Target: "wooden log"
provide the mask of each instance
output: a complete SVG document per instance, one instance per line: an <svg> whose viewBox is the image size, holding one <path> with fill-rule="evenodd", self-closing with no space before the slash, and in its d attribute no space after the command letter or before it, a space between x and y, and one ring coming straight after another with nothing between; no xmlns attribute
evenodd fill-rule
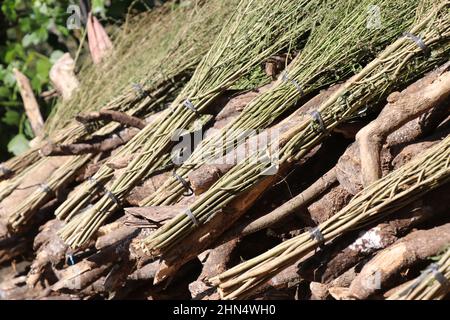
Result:
<svg viewBox="0 0 450 320"><path fill-rule="evenodd" d="M256 232L267 228L285 219L301 209L301 208L306 206L336 183L336 178L335 169L333 168L320 178L314 183L302 192L276 209L265 215L255 220L246 221L234 228L223 237L226 239L232 239L236 237L243 237Z"/></svg>
<svg viewBox="0 0 450 320"><path fill-rule="evenodd" d="M320 199L309 206L308 208L311 218L317 225L327 220L333 216L349 203L353 195L349 193L346 189L338 185L333 187L324 195Z"/></svg>
<svg viewBox="0 0 450 320"><path fill-rule="evenodd" d="M365 265L359 274L353 281L349 288L348 297L359 299L367 299L376 292L388 285L392 287L396 284L391 280L401 271L411 267L420 262L425 262L428 258L438 254L450 244L450 224L446 224L439 227L427 230L422 230L413 232L377 254L370 262Z"/></svg>
<svg viewBox="0 0 450 320"><path fill-rule="evenodd" d="M202 271L197 280L189 284L189 290L193 299L204 299L219 298L214 294L211 296L212 293L215 293L215 289L207 284L204 280L217 275L225 271L231 258L232 253L240 241L240 238L236 238L224 243L209 251L208 257L203 265Z"/></svg>
<svg viewBox="0 0 450 320"><path fill-rule="evenodd" d="M68 247L60 238L56 233L64 226L64 222L54 219L43 225L40 232L35 239L33 249L36 254L36 257L30 267L26 282L28 286L34 287L41 277L45 267L49 265L55 265L62 261L64 261L67 253Z"/></svg>
<svg viewBox="0 0 450 320"><path fill-rule="evenodd" d="M40 110L39 106L32 90L30 82L26 76L17 69L13 69L14 74L17 82L22 99L24 104L25 112L30 123L34 134L37 136L41 135L43 133L44 121L42 116Z"/></svg>
<svg viewBox="0 0 450 320"><path fill-rule="evenodd" d="M428 120L424 122L423 117L416 118L410 121L389 135L380 152L381 170L382 176L388 174L393 168L397 168L406 163L416 155L432 145L448 134L448 127L442 127L431 136L427 136L433 132L445 116L449 111L450 104L443 103L429 110L425 115ZM361 153L358 143L352 143L340 158L336 166L336 174L340 185L352 194L356 194L363 189L361 167Z"/></svg>
<svg viewBox="0 0 450 320"><path fill-rule="evenodd" d="M363 185L371 184L382 176L380 152L383 144L386 140L387 136L408 122L424 113L433 107L443 102L450 94L450 62L449 62L408 87L400 93L396 92L392 94L388 97L388 103L383 109L378 118L361 130L356 136L361 158L361 168Z"/></svg>

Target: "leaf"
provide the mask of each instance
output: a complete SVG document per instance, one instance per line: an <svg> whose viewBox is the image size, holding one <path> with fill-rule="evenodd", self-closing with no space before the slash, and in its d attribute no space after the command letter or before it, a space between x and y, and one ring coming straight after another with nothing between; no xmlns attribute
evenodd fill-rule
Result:
<svg viewBox="0 0 450 320"><path fill-rule="evenodd" d="M49 60L50 59L44 58L40 59L36 62L36 68L37 74L40 78L41 79L46 79L48 78L48 74L51 67L51 64Z"/></svg>
<svg viewBox="0 0 450 320"><path fill-rule="evenodd" d="M19 134L12 138L9 143L7 147L9 152L17 156L21 154L29 149L29 142L23 134Z"/></svg>
<svg viewBox="0 0 450 320"><path fill-rule="evenodd" d="M10 93L10 90L6 87L2 86L1 88L0 86L0 98L5 98L9 97Z"/></svg>
<svg viewBox="0 0 450 320"><path fill-rule="evenodd" d="M60 50L57 50L53 51L49 58L52 65L60 58L61 58L64 53Z"/></svg>

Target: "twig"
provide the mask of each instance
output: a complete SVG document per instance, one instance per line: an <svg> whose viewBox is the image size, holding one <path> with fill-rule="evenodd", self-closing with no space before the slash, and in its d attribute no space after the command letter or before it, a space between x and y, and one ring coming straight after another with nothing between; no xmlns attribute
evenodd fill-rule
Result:
<svg viewBox="0 0 450 320"><path fill-rule="evenodd" d="M75 119L79 122L84 124L89 122L104 121L110 122L112 121L117 122L123 125L134 127L139 129L143 129L146 125L145 121L133 116L131 116L123 112L116 111L112 110L100 110L102 111L88 113L79 115Z"/></svg>

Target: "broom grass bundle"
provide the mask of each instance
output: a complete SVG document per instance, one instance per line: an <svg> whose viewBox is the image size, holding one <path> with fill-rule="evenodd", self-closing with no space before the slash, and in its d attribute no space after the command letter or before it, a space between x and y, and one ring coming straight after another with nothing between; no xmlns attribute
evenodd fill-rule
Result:
<svg viewBox="0 0 450 320"><path fill-rule="evenodd" d="M381 23L378 27L367 25L371 14L368 10L374 1L330 1L320 15L320 26L313 30L305 47L287 68L286 74L290 81L285 78L280 78L269 91L260 95L247 106L239 117L224 128L214 136L204 141L177 171L177 175L187 180L188 173L207 162L213 162L218 153L221 157L224 152L218 152L218 148L223 146L224 151L232 148L235 141L239 142L245 140L246 129L256 130L266 128L271 125L294 106L299 98L314 92L321 88L345 78L357 71L365 61L371 59L413 22L417 5L421 1L397 1L378 2L381 9L379 18ZM169 178L160 189L141 202L141 206L173 204L180 198L185 190L176 178Z"/></svg>
<svg viewBox="0 0 450 320"><path fill-rule="evenodd" d="M211 279L212 284L219 286L219 291L224 299L242 298L250 294L259 286L276 274L297 261L304 255L313 251L321 244L332 240L351 230L353 230L378 220L410 203L424 194L450 181L450 136L437 145L402 167L396 170L364 189L352 199L350 203L334 216L321 224L317 228L286 241L263 254L238 265L231 269Z"/></svg>
<svg viewBox="0 0 450 320"><path fill-rule="evenodd" d="M128 166L124 173L114 181L108 194L104 196L91 208L87 209L87 213L83 215L83 219L72 220L62 231L61 235L66 242L73 247L78 247L84 244L95 232L98 227L114 212L119 208L119 204L134 185L150 172L155 172L161 165L161 160L173 143L171 139L176 130L185 129L198 118L199 114L204 113L211 102L243 76L267 58L294 43L304 36L311 26L308 13L304 8L309 1L298 1L294 2L285 0L276 2L265 0L242 0L237 7L232 18L224 27L209 51L197 68L191 79L169 108L157 119L155 123L144 128L132 143L145 136L145 141L139 154Z"/></svg>
<svg viewBox="0 0 450 320"><path fill-rule="evenodd" d="M271 161L268 156L273 151L271 146L259 151L235 166L189 207L189 214L180 214L141 242L143 250L152 255L159 255L174 246L185 237L196 229L193 216L198 224L205 224L242 193L264 179L269 165L283 167L290 166L322 141L333 128L358 114L362 110L382 101L388 93L422 75L431 68L448 59L450 48L450 20L449 7L450 1L443 1L411 29L411 33L420 37L430 51L430 56L423 53L421 47L409 38L402 37L388 47L373 61L360 72L348 81L332 96L318 108L318 119L305 120L285 134L277 142L280 147L279 155L280 161Z"/></svg>
<svg viewBox="0 0 450 320"><path fill-rule="evenodd" d="M450 284L450 248L448 248L437 262L433 263L426 269L422 273L422 275L413 280L407 288L396 293L388 298L388 300L441 300L445 298L450 291L449 282Z"/></svg>

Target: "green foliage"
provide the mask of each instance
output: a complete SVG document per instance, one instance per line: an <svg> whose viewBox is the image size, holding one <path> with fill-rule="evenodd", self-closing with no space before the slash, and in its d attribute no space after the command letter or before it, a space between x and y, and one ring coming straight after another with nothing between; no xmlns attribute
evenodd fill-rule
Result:
<svg viewBox="0 0 450 320"><path fill-rule="evenodd" d="M29 125L28 121L24 115L22 101L18 91L12 69L16 68L25 74L30 80L33 91L37 95L51 88L48 75L52 64L68 47L63 43L69 36L69 31L66 27L68 1L44 0L27 1L23 0L6 0L1 3L0 22L0 36L1 40L0 45L0 134L2 138L0 142L0 160L9 157L8 152L16 155L26 150L29 140L33 138L32 131L27 129ZM44 117L49 113L51 105L39 100Z"/></svg>
<svg viewBox="0 0 450 320"><path fill-rule="evenodd" d="M25 116L22 102L13 73L13 69L17 68L29 78L34 92L38 99L42 114L46 118L50 113L55 101L45 101L39 98L40 94L52 88L49 79L49 71L53 63L65 52L70 51L74 57L81 37L81 30L68 30L67 21L72 12L67 8L71 4L78 4L78 1L60 0L3 0L0 5L0 161L24 151L24 148L33 137L28 121ZM154 1L119 1L91 0L92 12L103 19L103 24L118 23L127 14L131 2L135 11L144 10L154 5Z"/></svg>

